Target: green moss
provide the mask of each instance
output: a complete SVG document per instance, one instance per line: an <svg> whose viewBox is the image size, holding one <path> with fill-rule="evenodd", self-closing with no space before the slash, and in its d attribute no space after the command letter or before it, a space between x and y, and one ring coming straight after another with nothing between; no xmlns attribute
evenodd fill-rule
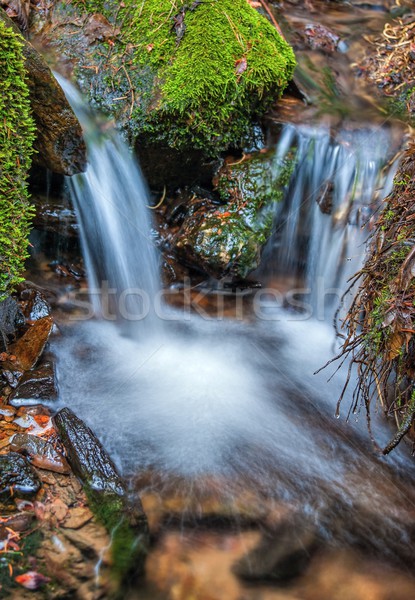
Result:
<svg viewBox="0 0 415 600"><path fill-rule="evenodd" d="M120 31L107 48L103 42L96 44L96 50L87 65L81 62L77 75L84 90L89 89L93 103L99 104L117 117L123 102L119 98L128 97L128 118L124 121L130 135L145 134L147 140L178 148L190 147L201 148L208 154L213 155L232 146L240 146L249 133L253 117L259 116L279 97L291 78L295 65L293 50L269 22L255 11L245 0L212 0L200 2L181 0L126 0L121 7L113 1L91 0L76 0L77 10L103 13Z"/></svg>
<svg viewBox="0 0 415 600"><path fill-rule="evenodd" d="M294 55L291 48L268 22L249 6L246 0L225 0L196 3L192 5L184 0L147 0L136 9L130 41L136 44L135 60L140 64L147 63L157 69L160 93L149 127L157 134L159 124L170 128L169 141L171 146L179 147L191 139L194 146L206 149L206 144L213 150L219 150L240 142L247 133L252 115L264 111L269 104L277 99L291 78L295 63ZM183 19L182 34L174 24Z"/></svg>
<svg viewBox="0 0 415 600"><path fill-rule="evenodd" d="M35 556L41 544L43 537L41 532L37 530L29 533L19 541L19 551L10 550L0 553L0 590L5 596L9 593L13 593L13 589L19 587L14 580L15 577L24 573L31 569L30 558Z"/></svg>
<svg viewBox="0 0 415 600"><path fill-rule="evenodd" d="M415 121L415 86L406 86L402 89L401 89L398 95L390 99L387 104L387 111L393 116L404 121L408 122L413 125Z"/></svg>
<svg viewBox="0 0 415 600"><path fill-rule="evenodd" d="M148 535L148 527L144 515L141 523L133 523L126 507L124 498L114 493L98 493L86 484L84 488L87 495L91 509L97 518L104 526L110 534L111 540L112 571L114 576L120 583L125 581L131 575L136 575L142 572L147 551Z"/></svg>
<svg viewBox="0 0 415 600"><path fill-rule="evenodd" d="M0 80L1 84L0 107L0 300L4 298L21 279L24 262L27 256L28 236L33 209L28 198L26 178L31 161L32 146L34 138L34 124L30 114L29 92L25 80L26 76L20 36L0 22Z"/></svg>

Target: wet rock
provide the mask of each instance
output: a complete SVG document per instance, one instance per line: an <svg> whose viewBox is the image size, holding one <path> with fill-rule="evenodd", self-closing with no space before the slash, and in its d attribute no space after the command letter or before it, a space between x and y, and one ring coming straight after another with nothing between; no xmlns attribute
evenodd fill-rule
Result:
<svg viewBox="0 0 415 600"><path fill-rule="evenodd" d="M91 429L68 408L64 408L54 417L54 421L68 454L68 459L76 475L81 479L85 486L94 492L116 494L121 497L126 497L126 487L113 462Z"/></svg>
<svg viewBox="0 0 415 600"><path fill-rule="evenodd" d="M13 298L9 297L0 302L0 352L6 352L9 336L13 336L18 328L24 325L24 318L17 302Z"/></svg>
<svg viewBox="0 0 415 600"><path fill-rule="evenodd" d="M341 41L338 35L333 32L326 27L320 24L316 24L307 24L304 29L305 38L309 46L314 50L319 50L326 53L332 53L337 50Z"/></svg>
<svg viewBox="0 0 415 600"><path fill-rule="evenodd" d="M15 452L11 452L5 455L0 455L0 499L4 501L12 497L23 498L34 496L39 491L41 484L38 476L34 469L24 457Z"/></svg>
<svg viewBox="0 0 415 600"><path fill-rule="evenodd" d="M37 131L37 136L34 146L37 151L33 156L33 162L46 167L57 173L69 175L86 170L86 151L81 128L78 121L68 103L62 90L52 74L46 62L30 43L22 38L24 44L23 51L28 77L27 81L30 93L30 100ZM19 32L17 27L4 11L0 9L0 19L8 26Z"/></svg>
<svg viewBox="0 0 415 600"><path fill-rule="evenodd" d="M79 227L74 209L65 202L62 198L52 199L48 199L38 196L31 196L36 209L36 213L33 222L33 226L37 229L55 234L64 237L74 238L79 236Z"/></svg>
<svg viewBox="0 0 415 600"><path fill-rule="evenodd" d="M20 307L27 321L36 321L44 317L50 316L51 312L51 308L49 303L46 298L45 294L38 288L27 283L20 289L19 298Z"/></svg>
<svg viewBox="0 0 415 600"><path fill-rule="evenodd" d="M276 203L281 200L294 166L294 158L290 157L278 164L273 151L266 153L257 153L242 160L226 164L220 169L215 179L217 192L224 204L218 207L207 200L199 199L200 208L192 209L184 221L173 242L178 257L188 266L199 269L214 277L219 278L230 275L242 280L259 265L261 250L271 234Z"/></svg>
<svg viewBox="0 0 415 600"><path fill-rule="evenodd" d="M29 530L31 526L34 516L31 512L26 511L14 514L3 520L0 524L0 540L6 538L8 532L7 528L11 529L16 532L23 532Z"/></svg>
<svg viewBox="0 0 415 600"><path fill-rule="evenodd" d="M118 473L114 464L91 429L68 408L64 408L53 418L67 453L68 460L75 474L81 479L90 504L91 509L112 535L112 553L115 573L120 580L142 574L148 545L148 527L147 520L138 497L130 502L124 482Z"/></svg>
<svg viewBox="0 0 415 600"><path fill-rule="evenodd" d="M1 363L1 380L0 387L9 386L13 389L16 388L24 372L22 368L15 364L11 361L6 361Z"/></svg>
<svg viewBox="0 0 415 600"><path fill-rule="evenodd" d="M306 569L312 556L321 544L316 527L307 521L305 516L285 520L275 529L264 534L260 544L242 558L234 565L233 570L238 577L248 580L270 580L281 581L290 579L299 575Z"/></svg>
<svg viewBox="0 0 415 600"><path fill-rule="evenodd" d="M58 392L55 369L53 361L44 361L38 368L30 370L24 373L20 380L18 385L9 398L9 403L16 407L37 404L41 402L55 401L58 397Z"/></svg>
<svg viewBox="0 0 415 600"><path fill-rule="evenodd" d="M53 319L49 316L42 318L35 322L21 338L17 342L10 346L9 351L16 356L16 366L24 370L28 370L35 366L40 357L49 338L53 325Z"/></svg>
<svg viewBox="0 0 415 600"><path fill-rule="evenodd" d="M17 452L26 456L34 466L47 470L59 473L66 474L70 472L69 465L61 453L57 451L52 443L37 436L25 433L16 433L11 440L10 448L12 451Z"/></svg>

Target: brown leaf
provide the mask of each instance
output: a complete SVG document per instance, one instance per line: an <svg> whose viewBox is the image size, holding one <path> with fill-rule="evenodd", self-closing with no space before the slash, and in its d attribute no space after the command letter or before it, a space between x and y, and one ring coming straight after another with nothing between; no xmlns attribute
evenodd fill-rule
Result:
<svg viewBox="0 0 415 600"><path fill-rule="evenodd" d="M242 74L247 68L247 61L245 56L243 56L243 57L235 61L235 72L238 74Z"/></svg>
<svg viewBox="0 0 415 600"><path fill-rule="evenodd" d="M396 358L400 354L402 346L405 343L406 337L401 331L395 331L391 336L389 340L387 358L390 361Z"/></svg>

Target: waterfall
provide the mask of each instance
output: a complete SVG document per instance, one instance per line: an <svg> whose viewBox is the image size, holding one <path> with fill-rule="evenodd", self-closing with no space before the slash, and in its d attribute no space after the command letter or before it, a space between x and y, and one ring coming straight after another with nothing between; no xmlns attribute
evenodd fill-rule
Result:
<svg viewBox="0 0 415 600"><path fill-rule="evenodd" d="M324 320L326 306L337 304L346 288L348 279L360 269L363 260L369 231L368 223L379 203L391 190L395 167L385 168L392 151L391 135L387 129L373 126L362 129L343 129L333 136L328 128L322 126L316 127L285 125L282 130L277 150L279 159L292 148L296 146L297 164L282 206L277 209L275 232L265 255L265 268L274 270L280 274L295 276L308 292L313 315Z"/></svg>
<svg viewBox="0 0 415 600"><path fill-rule="evenodd" d="M362 128L346 127L333 134L327 126L288 125L283 126L275 152L275 169L279 169L285 157L296 148L296 166L283 201L276 209L274 234L263 257L262 272L272 270L295 279L302 288L310 314L320 320L327 318L326 309L335 310L351 276L360 269L363 259L368 231L367 222L381 199L390 191L394 169L384 169L392 150L391 136L388 129L374 126ZM160 286L158 275L157 254L151 235L151 224L148 209L149 195L138 165L130 151L111 124L97 120L75 89L63 79L58 78L84 130L89 162L87 173L68 178L68 185L79 219L81 237L88 275L90 294L95 314L109 320L120 320L131 329L131 322L143 321L149 332L157 330L161 321L155 314L155 299Z"/></svg>
<svg viewBox="0 0 415 600"><path fill-rule="evenodd" d="M111 124L97 119L91 112L78 92L66 80L58 76L59 82L82 126L87 147L88 167L86 172L66 179L79 220L81 240L89 281L89 291L95 314L108 320L122 320L130 326L137 321L153 332L158 326L159 321L154 314L154 299L160 287L156 247L151 237L151 223L148 208L149 194L139 167L128 147Z"/></svg>

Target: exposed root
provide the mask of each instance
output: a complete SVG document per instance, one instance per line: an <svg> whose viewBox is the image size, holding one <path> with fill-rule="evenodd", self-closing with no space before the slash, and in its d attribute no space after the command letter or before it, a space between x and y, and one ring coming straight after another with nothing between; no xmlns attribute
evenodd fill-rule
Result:
<svg viewBox="0 0 415 600"><path fill-rule="evenodd" d="M346 334L342 351L337 358L343 360L350 359L350 366L345 385L339 400L340 405L350 381L351 368L357 368L358 383L354 391L351 409L354 413L364 404L370 432L370 417L372 404L379 404L388 415L394 415L397 423L397 431L390 443L382 450L383 454L389 453L413 427L415 412L415 142L412 142L406 151L401 165L394 180L394 189L386 200L384 209L379 216L371 242L372 246L369 258L357 277L359 288L343 324Z"/></svg>

